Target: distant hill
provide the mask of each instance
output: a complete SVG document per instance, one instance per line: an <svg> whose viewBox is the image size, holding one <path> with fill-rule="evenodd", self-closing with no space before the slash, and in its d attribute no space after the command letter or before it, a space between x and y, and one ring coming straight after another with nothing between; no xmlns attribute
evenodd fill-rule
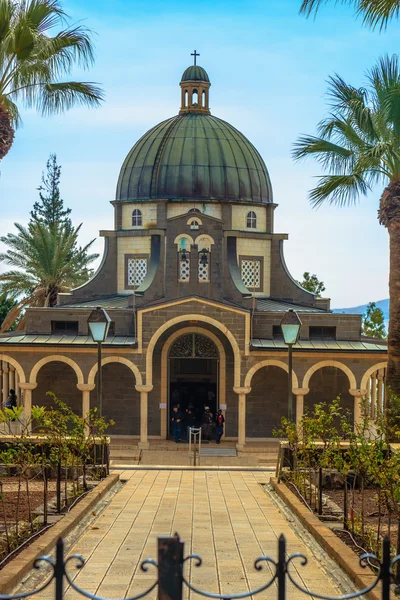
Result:
<svg viewBox="0 0 400 600"><path fill-rule="evenodd" d="M364 314L367 308L367 304L357 306L345 308L336 308L332 311L336 313L355 314ZM375 302L376 306L382 310L384 315L386 326L386 328L388 323L389 317L389 298Z"/></svg>

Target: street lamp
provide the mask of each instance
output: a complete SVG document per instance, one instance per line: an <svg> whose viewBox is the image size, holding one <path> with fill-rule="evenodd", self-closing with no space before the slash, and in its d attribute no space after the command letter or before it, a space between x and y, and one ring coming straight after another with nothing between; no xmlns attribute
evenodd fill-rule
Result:
<svg viewBox="0 0 400 600"><path fill-rule="evenodd" d="M285 314L281 321L281 328L285 344L288 346L288 417L289 421L293 421L293 403L292 380L292 346L297 343L299 337L300 329L302 324L296 312L294 312L291 308Z"/></svg>
<svg viewBox="0 0 400 600"><path fill-rule="evenodd" d="M97 405L99 412L99 416L102 417L102 375L101 352L101 346L107 337L111 319L105 310L98 306L96 309L92 311L87 321L90 332L93 340L98 346L98 359L97 382Z"/></svg>

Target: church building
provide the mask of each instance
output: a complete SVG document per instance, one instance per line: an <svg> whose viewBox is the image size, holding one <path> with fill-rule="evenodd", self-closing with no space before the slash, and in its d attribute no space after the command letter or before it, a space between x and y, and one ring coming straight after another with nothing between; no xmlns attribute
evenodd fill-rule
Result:
<svg viewBox="0 0 400 600"><path fill-rule="evenodd" d="M291 277L284 260L284 243L288 235L274 231L275 201L267 168L257 149L235 127L210 113L210 76L196 63L185 70L180 81L180 113L154 126L137 141L122 164L113 201L114 227L100 233L105 243L103 260L93 278L82 286L58 297L58 305L50 308L31 308L26 311L26 331L0 335L0 389L4 400L10 388L15 388L28 415L32 405L46 405L51 401L45 392L51 390L81 415L96 405L97 348L88 331L88 316L98 305L106 310L111 320L108 337L102 346L103 415L116 421L111 434L135 439L141 448L148 448L153 440L170 438L172 406L178 402L183 410L191 403L199 416L208 404L213 414L220 407L226 418L225 439L236 441L238 450L246 449L246 442L268 440L288 410L288 349L283 340L280 322L289 308L295 311L302 322L299 341L293 348L293 388L295 419L300 419L306 407L339 397L356 422L360 419L362 397L369 398L371 417L383 407L387 344L361 335L361 315L332 313L329 299L319 298L304 289Z"/></svg>

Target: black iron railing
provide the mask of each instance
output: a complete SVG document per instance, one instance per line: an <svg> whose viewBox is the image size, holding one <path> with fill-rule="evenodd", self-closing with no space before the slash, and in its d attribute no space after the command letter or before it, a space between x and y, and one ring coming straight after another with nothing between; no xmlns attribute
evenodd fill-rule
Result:
<svg viewBox="0 0 400 600"><path fill-rule="evenodd" d="M238 600L250 597L266 590L277 581L277 600L286 600L286 585L289 580L298 590L306 595L323 600L350 600L366 594L372 590L381 582L381 600L389 600L391 583L394 582L394 568L400 557L390 558L390 542L387 537L383 542L382 561L372 554L365 554L359 558L361 566L366 567L369 560L377 567L377 575L373 582L362 590L339 596L330 596L316 593L302 586L292 575L291 567L297 561L300 566L306 566L308 561L304 554L296 553L287 557L285 535L281 535L278 541L278 557L276 561L268 556L260 556L254 563L255 570L262 571L268 564L269 566L265 583L256 589L237 594L223 594L211 593L195 586L186 579L184 572L186 563L193 560L196 567L201 567L202 559L194 554L184 557L184 544L176 533L176 536L158 538L158 560L148 559L141 563L142 572L153 566L156 570L156 577L152 584L145 591L124 600L140 600L158 587L158 600L182 600L184 587L201 596L218 600ZM55 580L55 600L62 600L65 585L68 585L80 595L93 600L109 600L79 588L67 567L72 563L80 570L86 562L80 555L73 555L65 559L64 552L64 541L60 538L57 543L55 560L45 555L36 559L34 567L39 569L48 564L52 570L49 577L38 589L13 595L0 595L0 600L18 600L41 593Z"/></svg>

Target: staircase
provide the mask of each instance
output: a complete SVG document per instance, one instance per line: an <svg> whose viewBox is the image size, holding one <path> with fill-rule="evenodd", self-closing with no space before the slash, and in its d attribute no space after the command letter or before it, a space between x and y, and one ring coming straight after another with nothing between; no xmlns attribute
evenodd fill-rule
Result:
<svg viewBox="0 0 400 600"><path fill-rule="evenodd" d="M187 443L176 444L172 441L162 440L150 440L150 450L139 450L137 438L112 436L110 447L110 468L133 467L140 464L143 468L147 465L174 466L190 464ZM217 445L213 442L201 446L202 465L228 466L245 467L275 468L278 455L278 441L254 442L248 442L243 452L237 452L235 442L228 441Z"/></svg>

